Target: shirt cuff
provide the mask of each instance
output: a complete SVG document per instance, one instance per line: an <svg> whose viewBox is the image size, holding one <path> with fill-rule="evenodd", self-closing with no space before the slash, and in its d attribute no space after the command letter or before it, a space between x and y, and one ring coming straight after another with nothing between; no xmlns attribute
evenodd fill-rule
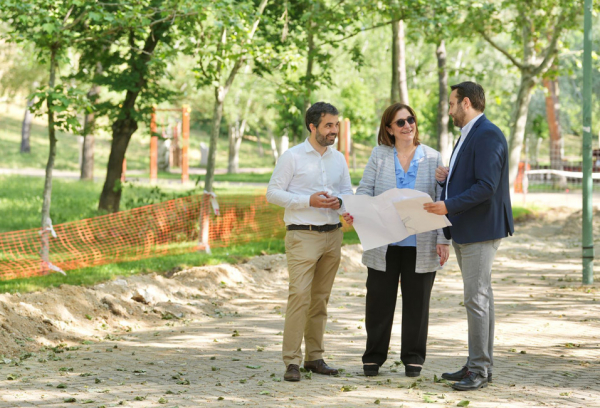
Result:
<svg viewBox="0 0 600 408"><path fill-rule="evenodd" d="M309 208L310 206L310 195L304 195L306 196L302 196L300 202L301 208Z"/></svg>

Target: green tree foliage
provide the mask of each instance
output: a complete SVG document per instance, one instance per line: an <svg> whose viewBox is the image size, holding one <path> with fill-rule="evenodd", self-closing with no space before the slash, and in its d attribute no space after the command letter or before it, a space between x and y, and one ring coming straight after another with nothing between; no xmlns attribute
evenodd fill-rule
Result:
<svg viewBox="0 0 600 408"><path fill-rule="evenodd" d="M95 29L91 16L95 14L103 16L102 8L96 3L83 0L38 0L34 2L26 2L11 0L5 0L0 5L0 18L10 24L7 34L7 40L18 43L29 42L34 46L39 61L48 64L48 83L37 90L34 95L37 100L32 109L38 115L46 114L48 121L49 153L46 168L41 219L42 233L41 255L43 261L50 270L60 270L52 265L48 257L50 232L53 230L50 215L52 184L52 174L56 152L56 129L60 130L76 132L80 126L76 115L81 107L88 105L84 92L57 77L57 68L68 59L67 51L74 43L82 43L94 39ZM89 29L80 30L85 23Z"/></svg>
<svg viewBox="0 0 600 408"><path fill-rule="evenodd" d="M153 105L172 98L175 94L172 90L163 86L168 64L177 56L184 40L191 37L200 37L195 24L202 21L206 16L204 8L211 2L198 1L190 2L182 0L151 0L135 1L115 3L103 3L102 14L94 14L94 21L99 25L100 39L81 48L81 65L78 77L109 91L110 98L102 98L96 106L100 115L107 115L111 121L112 141L106 177L99 203L99 209L111 212L118 211L121 197L121 184L122 165L130 139L138 128L138 122L148 119ZM123 20L123 24L115 24L115 15ZM102 71L98 72L95 68L98 62L102 65Z"/></svg>
<svg viewBox="0 0 600 408"><path fill-rule="evenodd" d="M374 115L375 109L375 102L371 94L363 80L355 79L342 87L340 95L343 101L343 105L339 108L343 111L343 116L350 119L351 124L352 140L363 143L371 143L374 134L373 129L378 126L378 118Z"/></svg>
<svg viewBox="0 0 600 408"><path fill-rule="evenodd" d="M470 9L466 24L481 35L491 46L503 54L521 72L520 85L511 120L509 141L509 177L512 185L517 175L525 133L529 106L533 88L550 67L557 52L559 40L568 29L573 29L582 13L582 2L578 0L566 2L559 0L533 0L525 2L518 0L499 0L482 4L477 2ZM508 45L501 44L492 37L505 32L512 41Z"/></svg>
<svg viewBox="0 0 600 408"><path fill-rule="evenodd" d="M214 91L214 102L212 126L205 183L205 190L211 192L213 183L216 157L217 141L219 135L225 100L238 73L243 66L249 63L252 58L259 59L270 52L268 44L254 39L268 0L261 0L259 4L255 6L252 1L232 3L228 1L214 2L210 19L210 25L202 30L202 39L205 41L202 48L197 49L198 68L196 69L199 87L210 85Z"/></svg>

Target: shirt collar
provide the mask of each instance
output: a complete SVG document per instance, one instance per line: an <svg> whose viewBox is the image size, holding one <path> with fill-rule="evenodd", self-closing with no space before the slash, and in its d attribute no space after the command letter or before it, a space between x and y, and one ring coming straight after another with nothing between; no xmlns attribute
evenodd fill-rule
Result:
<svg viewBox="0 0 600 408"><path fill-rule="evenodd" d="M461 136L465 136L468 135L468 134L476 122L482 115L483 117L483 113L480 114L474 118L463 127L461 129Z"/></svg>
<svg viewBox="0 0 600 408"><path fill-rule="evenodd" d="M305 146L305 150L307 153L314 152L320 156L321 156L314 148L310 142L308 136L305 140L304 144ZM327 155L331 153L331 146L327 146L323 156Z"/></svg>
<svg viewBox="0 0 600 408"><path fill-rule="evenodd" d="M416 149L412 159L411 162L412 163L421 159L425 155L421 145L419 144ZM393 146L394 156L397 160L397 150L395 146Z"/></svg>

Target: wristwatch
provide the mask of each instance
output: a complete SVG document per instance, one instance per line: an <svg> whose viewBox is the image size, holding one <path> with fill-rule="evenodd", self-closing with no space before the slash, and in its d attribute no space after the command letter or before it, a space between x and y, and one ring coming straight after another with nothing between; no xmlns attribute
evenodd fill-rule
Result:
<svg viewBox="0 0 600 408"><path fill-rule="evenodd" d="M339 202L340 208L342 207L343 202L341 198L339 197L337 197Z"/></svg>

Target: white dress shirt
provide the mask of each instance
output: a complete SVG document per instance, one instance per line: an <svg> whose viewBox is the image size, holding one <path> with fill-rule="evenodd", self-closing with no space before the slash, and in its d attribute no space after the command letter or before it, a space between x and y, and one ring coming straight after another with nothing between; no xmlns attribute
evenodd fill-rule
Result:
<svg viewBox="0 0 600 408"><path fill-rule="evenodd" d="M323 155L319 153L313 148L308 139L303 143L295 146L286 151L279 159L270 180L266 196L268 202L285 208L284 221L286 225L296 224L303 225L317 225L336 224L340 222L339 215L344 212L342 208L336 211L331 209L310 207L310 196L319 191L327 191L329 195L338 197L344 194L353 194L349 172L344 155L329 146Z"/></svg>
<svg viewBox="0 0 600 408"><path fill-rule="evenodd" d="M470 121L463 127L461 129L461 135L458 144L451 157L449 165L449 172L446 180L445 199L448 199L448 187L450 180L450 178L455 161L456 158L462 146L464 141L477 120L483 115L483 112Z"/></svg>

